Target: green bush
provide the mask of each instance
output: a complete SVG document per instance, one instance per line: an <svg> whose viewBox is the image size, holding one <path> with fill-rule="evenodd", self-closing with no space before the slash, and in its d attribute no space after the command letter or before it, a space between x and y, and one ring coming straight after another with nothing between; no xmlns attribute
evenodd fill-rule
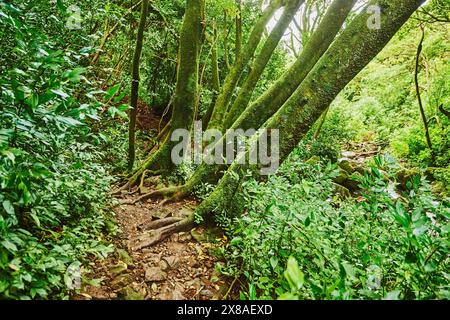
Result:
<svg viewBox="0 0 450 320"><path fill-rule="evenodd" d="M96 98L103 97L104 93L95 89L97 84L89 82L85 76L90 70L82 67L82 62L93 50L87 47L79 49L59 49L59 45L50 39L44 26L36 26L36 14L22 9L28 4L18 7L2 2L0 9L1 38L9 33L17 35L11 50L15 60L13 65L5 64L0 71L0 238L0 297L21 299L66 298L70 289L67 271L69 266L81 266L89 256L104 257L113 250L112 245L106 244L103 234L116 231L107 207L107 195L112 179L102 162L109 156L101 149L106 137L98 132L93 123L101 118L102 103Z"/></svg>
<svg viewBox="0 0 450 320"><path fill-rule="evenodd" d="M332 180L338 173L334 165L308 164L292 159L282 167L280 174L271 177L267 183L248 182L245 194L248 205L245 214L225 224L231 239L227 252L229 263L222 271L226 274L244 276L249 285L248 293L242 292L242 298L253 298L268 299L278 297L282 298L321 299L381 299L385 298L418 299L449 298L448 273L449 199L439 203L430 192L430 186L425 179L415 175L408 183L408 191L400 195L395 191L393 173L389 170L397 166L378 157L365 175L358 178L363 191L357 200L341 199L336 193ZM289 256L299 263L298 269L292 259L284 270Z"/></svg>

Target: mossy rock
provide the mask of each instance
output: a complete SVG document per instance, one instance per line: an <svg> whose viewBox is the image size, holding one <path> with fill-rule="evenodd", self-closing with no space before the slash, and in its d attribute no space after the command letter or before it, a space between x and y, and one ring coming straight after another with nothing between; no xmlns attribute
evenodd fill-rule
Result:
<svg viewBox="0 0 450 320"><path fill-rule="evenodd" d="M118 292L118 296L120 299L127 300L145 300L145 296L141 293L137 291L130 286L128 286L123 288Z"/></svg>
<svg viewBox="0 0 450 320"><path fill-rule="evenodd" d="M353 174L356 170L355 166L348 160L341 160L338 164L339 167L349 174Z"/></svg>
<svg viewBox="0 0 450 320"><path fill-rule="evenodd" d="M360 190L359 183L359 182L353 179L351 175L344 170L340 168L339 171L339 175L333 179L333 182L346 188L350 191L352 192ZM352 174L355 175L360 175L358 174L360 173L356 172Z"/></svg>
<svg viewBox="0 0 450 320"><path fill-rule="evenodd" d="M129 285L133 280L132 276L129 274L121 274L112 280L111 283L114 287L123 287Z"/></svg>
<svg viewBox="0 0 450 320"><path fill-rule="evenodd" d="M333 181L337 184L343 185L342 184L346 182L345 181L349 179L349 174L344 170L340 168L339 169L339 175L334 178Z"/></svg>
<svg viewBox="0 0 450 320"><path fill-rule="evenodd" d="M345 187L339 184L333 183L335 188L336 193L342 198L350 198L351 196L350 190Z"/></svg>
<svg viewBox="0 0 450 320"><path fill-rule="evenodd" d="M126 250L117 248L117 252L119 260L123 261L124 262L128 265L132 265L133 264L133 260L130 256Z"/></svg>
<svg viewBox="0 0 450 320"><path fill-rule="evenodd" d="M403 168L396 173L396 179L403 189L406 189L406 185L408 181L412 179L415 175L419 175L421 174L419 170L415 169L411 169Z"/></svg>
<svg viewBox="0 0 450 320"><path fill-rule="evenodd" d="M311 158L304 162L307 164L314 165L319 164L321 160L320 159L318 156L312 156Z"/></svg>
<svg viewBox="0 0 450 320"><path fill-rule="evenodd" d="M109 270L111 273L116 275L120 274L125 271L126 271L128 267L126 263L122 261L119 261L117 264L110 267Z"/></svg>

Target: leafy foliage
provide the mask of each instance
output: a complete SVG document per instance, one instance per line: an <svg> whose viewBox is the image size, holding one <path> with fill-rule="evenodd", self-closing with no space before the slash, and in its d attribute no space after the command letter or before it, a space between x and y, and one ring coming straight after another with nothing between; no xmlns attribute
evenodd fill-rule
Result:
<svg viewBox="0 0 450 320"><path fill-rule="evenodd" d="M247 213L226 225L232 238L228 251L228 257L232 263L222 272L232 274L239 272L256 288L258 298L307 299L425 299L449 297L448 276L446 272L448 268L449 201L438 202L431 192L429 182L417 175L408 182L408 190L399 196L391 191L395 184L394 173L387 171L392 165L379 156L364 175L355 176L363 189L357 201L343 200L336 192L332 180L338 173L334 165L305 164L292 158L279 175L272 176L267 183L249 182L246 187Z"/></svg>
<svg viewBox="0 0 450 320"><path fill-rule="evenodd" d="M60 49L60 44L45 33L45 25L35 24L40 13L26 11L32 0L18 7L2 2L0 18L2 39L11 34L17 35L10 54L15 64L6 63L0 72L0 155L0 204L0 295L7 298L26 299L34 298L67 297L67 268L84 261L91 255L104 257L112 250L112 246L105 243L103 233L114 232L115 227L106 208L106 193L112 180L101 161L106 157L100 150L105 137L91 129L93 123L100 119L103 105L99 99L103 97L103 92L96 89L96 85L85 77L91 71L81 65L93 49L87 47Z"/></svg>

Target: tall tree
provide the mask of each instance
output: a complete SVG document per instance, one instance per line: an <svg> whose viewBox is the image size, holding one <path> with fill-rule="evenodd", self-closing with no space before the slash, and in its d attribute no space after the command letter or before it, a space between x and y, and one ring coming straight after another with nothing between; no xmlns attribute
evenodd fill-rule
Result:
<svg viewBox="0 0 450 320"><path fill-rule="evenodd" d="M143 0L142 3L141 16L139 24L134 55L133 61L132 72L131 97L131 105L129 127L129 138L128 161L128 166L129 170L132 170L134 165L135 159L135 147L136 125L136 121L138 109L138 102L139 88L140 76L139 72L140 66L140 61L142 50L143 44L144 32L148 10L148 0Z"/></svg>
<svg viewBox="0 0 450 320"><path fill-rule="evenodd" d="M201 44L201 37L203 26L204 0L187 0L185 14L180 34L179 52L179 56L177 72L177 79L173 102L172 116L170 121L171 127L164 141L157 151L150 155L146 161L134 173L127 184L123 188L128 188L136 183L147 168L152 168L152 173L170 170L174 165L171 159L171 153L172 149L176 144L171 138L173 131L177 129L190 129L193 121L195 107L197 96L199 60L199 51Z"/></svg>

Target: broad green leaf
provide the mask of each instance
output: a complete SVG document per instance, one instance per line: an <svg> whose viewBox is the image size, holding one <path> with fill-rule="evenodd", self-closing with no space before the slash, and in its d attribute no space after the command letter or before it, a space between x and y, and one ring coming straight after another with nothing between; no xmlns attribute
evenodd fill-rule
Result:
<svg viewBox="0 0 450 320"><path fill-rule="evenodd" d="M120 88L120 84L118 84L112 87L107 91L105 96L105 100L109 100L118 92Z"/></svg>
<svg viewBox="0 0 450 320"><path fill-rule="evenodd" d="M278 263L278 258L276 256L272 256L270 259L270 263L273 269L275 269L277 267Z"/></svg>

